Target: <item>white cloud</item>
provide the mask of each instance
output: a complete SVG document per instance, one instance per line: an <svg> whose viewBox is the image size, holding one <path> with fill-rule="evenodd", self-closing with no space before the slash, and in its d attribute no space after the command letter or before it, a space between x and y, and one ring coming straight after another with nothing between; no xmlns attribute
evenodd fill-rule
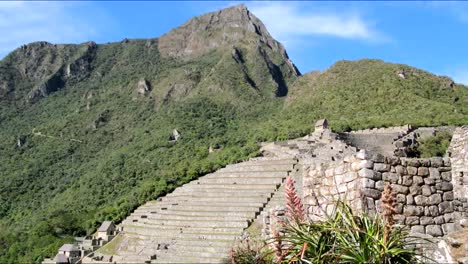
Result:
<svg viewBox="0 0 468 264"><path fill-rule="evenodd" d="M92 39L97 33L95 26L89 22L85 17L74 12L74 7L83 7L87 3L67 2L0 2L0 58L9 52L23 44L35 41L47 41L55 43L68 43L83 42Z"/></svg>
<svg viewBox="0 0 468 264"><path fill-rule="evenodd" d="M359 14L353 13L323 12L315 13L308 10L304 10L298 5L294 5L290 3L270 2L262 2L249 4L249 9L261 20L262 20L272 35L280 41L286 42L307 36L331 36L340 38L365 40L375 42L387 41L388 37L374 29L372 23L364 20Z"/></svg>

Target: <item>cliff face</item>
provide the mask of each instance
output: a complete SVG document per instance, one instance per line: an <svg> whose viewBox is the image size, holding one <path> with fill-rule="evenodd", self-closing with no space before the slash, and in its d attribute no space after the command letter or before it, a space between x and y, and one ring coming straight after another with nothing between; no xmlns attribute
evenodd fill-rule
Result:
<svg viewBox="0 0 468 264"><path fill-rule="evenodd" d="M272 38L261 21L252 14L243 4L193 18L182 25L157 39L139 40L123 40L122 42L98 45L92 42L75 45L52 44L45 42L37 42L22 46L10 54L0 62L0 99L17 100L24 102L33 103L59 90L66 88L73 89L76 83L86 81L96 83L103 81L99 78L89 79L93 76L100 76L115 72L119 72L133 79L145 77L158 84L150 95L159 103L177 100L195 93L221 92L235 96L239 93L247 93L251 96L285 96L288 91L288 82L295 79L299 74L295 66L291 63L283 46ZM138 70L130 70L130 65L145 63L145 67ZM163 76L158 76L153 73L163 71L168 72ZM154 55L151 61L146 57L150 54ZM127 58L131 52L135 58ZM109 61L113 62L112 66L107 65ZM164 71L157 68L165 66Z"/></svg>
<svg viewBox="0 0 468 264"><path fill-rule="evenodd" d="M256 17L243 5L240 5L192 18L179 27L160 37L159 48L162 55L174 57L196 57L223 46L237 45L241 43L245 45L253 45L267 47L273 51L278 52L287 60L287 56L284 48L280 43L273 39L261 21Z"/></svg>

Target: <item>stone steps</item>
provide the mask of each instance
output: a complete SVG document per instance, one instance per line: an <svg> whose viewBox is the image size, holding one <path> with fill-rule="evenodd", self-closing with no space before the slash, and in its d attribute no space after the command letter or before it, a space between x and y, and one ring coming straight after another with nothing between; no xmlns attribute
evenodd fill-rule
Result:
<svg viewBox="0 0 468 264"><path fill-rule="evenodd" d="M186 233L192 233L196 234L200 233L223 234L237 234L243 230L243 228L229 227L219 228L221 227L210 228L206 228L198 227L200 228L192 227L180 228L176 228L165 226L155 226L144 224L130 223L123 225L124 231L139 228L151 231L152 230L162 232L171 232L175 233L179 232Z"/></svg>
<svg viewBox="0 0 468 264"><path fill-rule="evenodd" d="M224 168L219 170L221 172L231 172L235 171L237 172L258 171L289 171L293 170L293 166L291 165L275 165L267 166L257 165L237 166L233 165L235 166L228 166Z"/></svg>
<svg viewBox="0 0 468 264"><path fill-rule="evenodd" d="M138 219L150 221L157 221L164 220L164 221L177 219L176 220L182 219L194 221L202 220L209 220L222 221L226 219L226 217L224 216L215 216L217 215L211 216L201 216L197 215L191 216L182 215L184 216L179 215L163 214L148 214L134 215L132 214L133 219ZM241 217L233 216L228 218L231 220L236 221L244 221L249 218L247 217Z"/></svg>
<svg viewBox="0 0 468 264"><path fill-rule="evenodd" d="M127 235L134 237L145 238L150 238L157 234L158 239L184 239L193 240L197 239L204 240L225 241L229 241L234 240L241 236L238 234L223 234L193 233L165 233L153 234L141 229L134 229L130 231L125 231Z"/></svg>
<svg viewBox="0 0 468 264"><path fill-rule="evenodd" d="M173 263L187 264L194 263L214 263L212 264L219 263L226 263L227 257L221 258L223 257L212 258L208 258L204 257L200 258L193 257L177 256L168 256L163 258L154 260L150 263L168 263L166 264Z"/></svg>
<svg viewBox="0 0 468 264"><path fill-rule="evenodd" d="M240 197L238 198L263 197L267 198L271 197L271 193L258 192L244 191L234 192L235 196L233 196L231 191L227 192L205 192L207 191L199 192L192 192L181 190L177 192L174 192L166 196L166 198L179 197L207 197L216 199L219 198L225 198Z"/></svg>
<svg viewBox="0 0 468 264"><path fill-rule="evenodd" d="M220 215L215 211L216 212L210 211L204 211L200 212L194 211L182 211L162 210L157 213L162 214L177 215L192 216L198 216L196 215L203 216L215 216ZM221 212L223 216L230 217L236 216L239 217L250 217L256 213L252 212L234 212L231 211L227 212Z"/></svg>
<svg viewBox="0 0 468 264"><path fill-rule="evenodd" d="M121 225L123 238L116 244L117 253L121 257L116 259L118 263L137 259L147 261L153 256L150 263L222 263L227 257L231 246L242 236L243 230L249 226L270 201L277 201L271 197L282 184L289 173L298 170L294 168L297 161L293 159L273 159L263 158L232 165L188 183L178 188L172 193L160 198L156 201L150 201L136 209ZM167 245L162 248L157 246L162 244Z"/></svg>
<svg viewBox="0 0 468 264"><path fill-rule="evenodd" d="M257 196L247 197L235 197L229 196L227 197L215 197L215 200L219 202L223 202L235 204L238 203L252 203L250 202L259 203L263 203L267 202L268 198L266 197ZM178 202L178 203L186 201L199 202L201 203L206 202L211 202L214 200L213 197L207 197L199 196L201 197L193 196L172 196L170 197L166 197L160 200L162 202ZM153 203L155 204L148 204L151 205L155 205L158 203Z"/></svg>
<svg viewBox="0 0 468 264"><path fill-rule="evenodd" d="M247 227L249 222L247 220L239 221L228 221L204 220L206 221L199 220L196 222L193 220L184 220L168 219L164 219L165 223L164 224L165 226L180 227L187 227L185 226L194 227L238 227L243 228ZM145 219L139 219L138 222L143 224L145 224L151 225L155 223L153 221L149 221Z"/></svg>
<svg viewBox="0 0 468 264"><path fill-rule="evenodd" d="M221 171L217 171L216 173L205 176L203 177L206 178L214 178L221 177L225 178L229 177L238 178L248 178L257 177L255 178L264 177L286 177L288 173L288 171L229 171L225 172Z"/></svg>
<svg viewBox="0 0 468 264"><path fill-rule="evenodd" d="M277 177L270 177L248 178L240 178L242 179L232 177L224 178L220 177L212 178L205 178L201 180L197 181L197 184L251 184L278 184L282 183L283 177Z"/></svg>

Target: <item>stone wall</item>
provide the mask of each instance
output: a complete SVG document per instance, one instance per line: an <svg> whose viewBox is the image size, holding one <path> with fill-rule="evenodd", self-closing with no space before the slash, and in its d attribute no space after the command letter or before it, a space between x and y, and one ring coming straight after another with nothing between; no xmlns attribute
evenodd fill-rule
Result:
<svg viewBox="0 0 468 264"><path fill-rule="evenodd" d="M344 198L357 211L373 213L380 210L380 199L385 184L390 184L397 195L397 214L395 218L398 222L411 227L412 232L428 234L434 236L440 236L456 230L456 221L462 217L467 207L466 199L454 193L454 185L452 179L451 162L449 158L414 159L391 157L386 157L380 154L373 154L362 149L357 153L346 157L342 160L326 164L312 164L303 180L304 188L304 202L307 208L309 216L313 219L321 217L332 210L334 202L338 198ZM455 189L459 188L461 184L457 183ZM467 188L464 184L462 188Z"/></svg>
<svg viewBox="0 0 468 264"><path fill-rule="evenodd" d="M345 200L357 209L362 210L361 196L360 189L362 183L359 177L354 161L358 161L355 155L348 155L341 160L327 163L311 163L306 171L308 171L303 177L303 187L304 201L309 217L313 220L317 220L324 216L331 213L334 208L335 200L339 198Z"/></svg>
<svg viewBox="0 0 468 264"><path fill-rule="evenodd" d="M454 186L454 192L455 196L464 199L465 203L468 198L468 126L464 126L458 128L454 131L452 139L451 144L448 150L450 154L452 166L452 183Z"/></svg>

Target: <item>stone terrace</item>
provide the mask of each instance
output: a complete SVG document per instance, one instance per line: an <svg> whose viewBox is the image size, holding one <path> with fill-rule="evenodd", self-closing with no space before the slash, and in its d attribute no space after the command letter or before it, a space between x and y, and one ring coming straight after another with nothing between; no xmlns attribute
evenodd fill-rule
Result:
<svg viewBox="0 0 468 264"><path fill-rule="evenodd" d="M289 158L258 158L245 162L228 166L214 173L202 177L178 188L172 193L155 201L151 201L136 209L121 225L122 232L119 236L91 257L84 259L83 263L143 263L221 263L226 260L229 250L236 240L242 236L244 230L258 216L289 174L296 170L297 160L290 156Z"/></svg>

